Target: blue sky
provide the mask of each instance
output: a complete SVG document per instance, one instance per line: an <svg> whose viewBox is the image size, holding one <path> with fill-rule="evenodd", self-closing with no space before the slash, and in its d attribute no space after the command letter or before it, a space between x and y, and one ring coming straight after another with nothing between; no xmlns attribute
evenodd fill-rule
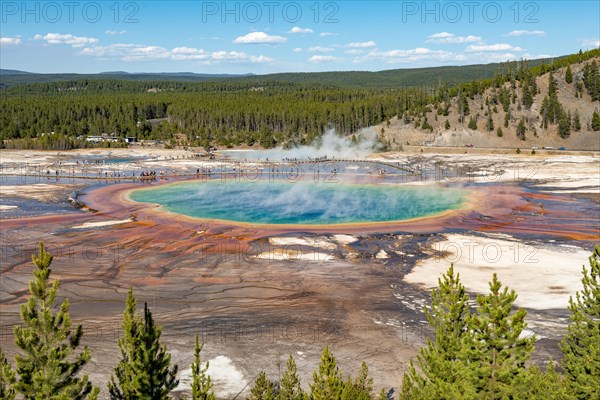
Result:
<svg viewBox="0 0 600 400"><path fill-rule="evenodd" d="M583 49L598 48L600 35L600 1L590 1L285 1L274 0L244 2L224 1L112 1L103 1L1 2L0 67L35 72L67 72L88 73L108 71L148 72L243 73L264 73L294 71L377 70L445 65L458 65L565 55Z"/></svg>

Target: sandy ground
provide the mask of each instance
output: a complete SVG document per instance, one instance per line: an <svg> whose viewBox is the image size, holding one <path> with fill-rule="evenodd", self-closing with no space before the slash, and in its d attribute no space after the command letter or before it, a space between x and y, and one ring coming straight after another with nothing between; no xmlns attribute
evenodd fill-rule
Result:
<svg viewBox="0 0 600 400"><path fill-rule="evenodd" d="M403 371L429 335L422 310L429 300L428 290L453 260L469 292L485 293L493 271L498 273L502 282L519 293L518 304L528 308L530 328L542 341L536 344L539 359L557 358L557 344L568 322L567 300L580 286L580 271L600 233L600 154L492 154L491 150L461 149L432 153L416 149L402 152L378 153L370 158L425 171L422 181L410 184L446 183L476 185L477 199L474 210L380 230L361 227L335 230L323 228L311 232L304 229L265 230L258 226L231 226L214 222L172 219L143 205L123 204L118 184L107 187L93 206L102 212L86 214L74 208L71 215L2 219L2 273L0 277L0 342L12 357L14 350L11 326L18 321L19 305L25 300L35 243L42 240L54 251L53 277L62 279L61 296L70 297L74 322L85 324L84 342L90 346L94 355L88 370L95 382L105 382L118 356L116 344L126 291L133 285L140 304L147 300L158 323L164 326L163 339L180 367L183 390L193 355L194 336L198 333L206 343L202 356L209 361L219 399L233 398L262 368L275 380L290 353L295 355L303 386L307 387L323 346L330 345L345 373L356 373L365 359L378 387L400 387ZM1 162L56 164L91 154L123 157L152 155L164 160L136 163L141 168L165 168L176 172L211 164L187 158L186 150L133 149L85 150L70 153L0 151ZM66 201L67 195L82 186L41 181L23 185L12 183L0 185L2 198L33 199L44 202ZM377 184L397 184L398 176L388 176ZM13 203L2 202L1 210L14 211ZM12 176L20 171L13 166L1 172ZM352 171L363 171L366 166L355 164Z"/></svg>

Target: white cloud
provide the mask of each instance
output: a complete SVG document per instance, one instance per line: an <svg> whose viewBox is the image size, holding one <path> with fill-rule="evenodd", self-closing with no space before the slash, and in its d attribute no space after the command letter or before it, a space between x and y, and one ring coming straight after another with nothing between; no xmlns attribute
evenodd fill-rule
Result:
<svg viewBox="0 0 600 400"><path fill-rule="evenodd" d="M369 41L365 42L353 42L349 43L346 45L347 47L356 48L366 48L373 47L377 44L373 41Z"/></svg>
<svg viewBox="0 0 600 400"><path fill-rule="evenodd" d="M316 46L308 48L309 53L310 52L318 52L322 53L335 51L334 50L333 48L317 46Z"/></svg>
<svg viewBox="0 0 600 400"><path fill-rule="evenodd" d="M42 40L51 45L58 44L65 44L70 45L73 47L82 47L86 45L92 45L98 43L98 39L90 37L81 37L75 36L71 34L47 33L46 35L37 34L32 38L35 40Z"/></svg>
<svg viewBox="0 0 600 400"><path fill-rule="evenodd" d="M600 48L600 39L585 39L587 40L583 40L581 44L584 48Z"/></svg>
<svg viewBox="0 0 600 400"><path fill-rule="evenodd" d="M306 34L315 32L312 29L308 28L302 28L295 26L287 33L299 33Z"/></svg>
<svg viewBox="0 0 600 400"><path fill-rule="evenodd" d="M344 53L351 55L359 55L364 53L366 51L359 49L352 49L344 51Z"/></svg>
<svg viewBox="0 0 600 400"><path fill-rule="evenodd" d="M259 63L263 63L273 61L273 59L261 55L259 56L251 56L243 52L229 51L218 51L211 53L211 60L214 61L242 62Z"/></svg>
<svg viewBox="0 0 600 400"><path fill-rule="evenodd" d="M198 61L205 64L222 63L264 63L274 61L270 58L262 55L257 56L249 55L245 52L227 51L219 51L209 52L203 49L187 47L177 47L170 50L159 46L151 46L135 44L112 44L105 46L99 46L87 47L82 50L80 54L105 59L112 58L127 62L166 60L168 59L176 61Z"/></svg>
<svg viewBox="0 0 600 400"><path fill-rule="evenodd" d="M252 32L243 36L237 37L232 43L239 44L279 44L287 42L287 38L280 36L275 36L269 35L264 32Z"/></svg>
<svg viewBox="0 0 600 400"><path fill-rule="evenodd" d="M178 47L171 50L171 59L176 60L207 60L210 56L205 50L201 49L185 47Z"/></svg>
<svg viewBox="0 0 600 400"><path fill-rule="evenodd" d="M343 61L343 59L339 57L323 55L314 55L307 60L312 63L331 62L339 62Z"/></svg>
<svg viewBox="0 0 600 400"><path fill-rule="evenodd" d="M502 36L545 36L545 31L537 30L531 30L533 31L525 30L514 30Z"/></svg>
<svg viewBox="0 0 600 400"><path fill-rule="evenodd" d="M3 45L17 45L22 43L21 39L18 35L17 37L0 37L0 44Z"/></svg>
<svg viewBox="0 0 600 400"><path fill-rule="evenodd" d="M508 52L506 53L483 53L477 54L476 58L483 61L488 62L500 62L516 60L523 58L513 53Z"/></svg>
<svg viewBox="0 0 600 400"><path fill-rule="evenodd" d="M451 33L445 32L441 32L428 36L426 42L431 43L446 44L469 43L475 42L480 43L483 39L479 36L470 35L466 36L457 36Z"/></svg>
<svg viewBox="0 0 600 400"><path fill-rule="evenodd" d="M299 48L295 48L294 47L293 52L302 52L302 48L297 47Z"/></svg>
<svg viewBox="0 0 600 400"><path fill-rule="evenodd" d="M438 50L431 50L427 48L417 48L405 50L396 49L387 51L373 50L363 56L355 57L353 61L354 63L358 63L368 61L381 61L393 64L398 63L402 63L417 62L425 60L442 61L462 61L465 59L463 55L455 53Z"/></svg>
<svg viewBox="0 0 600 400"><path fill-rule="evenodd" d="M118 31L114 30L107 30L106 29L105 34L113 36L119 35L123 35L127 33L127 31L125 30Z"/></svg>
<svg viewBox="0 0 600 400"><path fill-rule="evenodd" d="M92 56L105 59L116 58L126 62L139 61L152 61L156 60L167 59L171 57L171 53L165 48L158 46L152 46L133 44L113 44L105 46L85 47L81 52L82 55Z"/></svg>
<svg viewBox="0 0 600 400"><path fill-rule="evenodd" d="M525 50L520 47L516 47L509 44L503 43L498 44L486 45L471 45L466 48L465 52L477 52L498 51L515 51L520 52Z"/></svg>
<svg viewBox="0 0 600 400"><path fill-rule="evenodd" d="M328 32L321 32L319 36L324 37L330 36L334 36L338 35L336 33Z"/></svg>
<svg viewBox="0 0 600 400"><path fill-rule="evenodd" d="M412 49L396 49L383 51L378 49L372 49L362 55L355 56L352 61L353 63L376 62L382 62L390 64L410 64L421 63L428 66L435 65L461 65L477 63L486 63L510 61L524 59L534 59L548 57L544 55L532 55L528 53L521 53L520 50L512 51L499 51L495 52L491 51L471 52L453 52L420 47Z"/></svg>

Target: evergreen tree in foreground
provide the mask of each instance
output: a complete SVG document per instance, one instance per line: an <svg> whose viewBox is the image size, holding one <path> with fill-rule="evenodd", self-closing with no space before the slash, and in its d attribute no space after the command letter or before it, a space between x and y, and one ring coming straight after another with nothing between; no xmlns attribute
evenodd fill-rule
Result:
<svg viewBox="0 0 600 400"><path fill-rule="evenodd" d="M303 400L307 397L302 389L300 385L300 380L298 376L297 371L296 364L291 354L290 355L287 362L286 369L281 379L278 400Z"/></svg>
<svg viewBox="0 0 600 400"><path fill-rule="evenodd" d="M144 318L135 315L136 302L131 288L126 302L126 308L123 318L123 335L118 342L122 357L110 378L108 386L111 399L147 399L157 400L168 399L170 391L176 387L178 383L176 376L178 368L176 364L170 369L171 355L166 351L166 346L161 344L160 337L163 329L155 324L146 303L144 307Z"/></svg>
<svg viewBox="0 0 600 400"><path fill-rule="evenodd" d="M568 385L572 394L578 399L600 399L600 256L600 248L596 244L593 255L589 257L590 269L583 267L583 289L577 292L575 299L571 297L568 309L572 312L571 323L568 328L568 332L560 346L564 356L562 363Z"/></svg>
<svg viewBox="0 0 600 400"><path fill-rule="evenodd" d="M440 399L461 398L471 387L465 383L465 372L463 364L463 348L469 339L468 321L470 317L468 302L469 298L464 287L460 281L459 274L454 272L453 264L449 269L438 281L439 287L432 291L432 302L430 308L425 310L427 319L435 334L435 341L428 340L427 346L421 348L415 363L420 370L420 374L411 360L409 371L404 376L402 390L403 399L421 399L436 398Z"/></svg>
<svg viewBox="0 0 600 400"><path fill-rule="evenodd" d="M122 358L114 369L108 384L109 393L112 399L127 399L134 398L136 394L136 386L138 385L135 381L136 377L134 373L134 358L139 335L139 324L135 317L136 302L133 293L133 289L130 289L126 303L126 308L123 317L123 335L118 342Z"/></svg>
<svg viewBox="0 0 600 400"><path fill-rule="evenodd" d="M321 355L321 361L318 370L313 373L313 383L309 384L311 391L310 396L312 400L337 400L341 399L342 393L344 388L344 384L342 374L337 366L336 359L326 346Z"/></svg>
<svg viewBox="0 0 600 400"><path fill-rule="evenodd" d="M527 382L527 386L523 391L519 393L519 398L527 399L546 400L569 400L573 399L572 395L569 391L568 387L565 383L564 377L556 371L555 364L551 359L547 366L546 371L542 371L537 365L532 365L528 368L526 376Z"/></svg>
<svg viewBox="0 0 600 400"><path fill-rule="evenodd" d="M192 388L192 400L215 400L215 396L211 389L213 385L210 377L207 373L209 365L208 361L203 368L202 366L200 354L204 344L200 344L198 336L196 336L195 357L191 367L193 380L191 388Z"/></svg>
<svg viewBox="0 0 600 400"><path fill-rule="evenodd" d="M363 360L359 374L354 381L349 376L345 383L342 395L343 400L374 400L373 391L373 379L369 375L368 368L365 362Z"/></svg>
<svg viewBox="0 0 600 400"><path fill-rule="evenodd" d="M12 386L16 381L14 372L6 357L1 348L0 349L0 399L13 400L16 394L14 389Z"/></svg>
<svg viewBox="0 0 600 400"><path fill-rule="evenodd" d="M477 295L478 306L476 314L471 315L469 322L469 327L473 333L473 339L468 350L468 358L471 362L472 368L471 376L479 398L492 399L514 398L526 389L526 373L525 364L528 360L534 348L535 337L520 337L527 325L525 321L526 310L522 308L511 314L517 295L512 289L509 293L507 286L503 288L495 273L489 285L491 291L487 296Z"/></svg>
<svg viewBox="0 0 600 400"><path fill-rule="evenodd" d="M95 399L99 391L98 387L93 387L87 375L78 376L84 365L91 359L91 353L86 346L80 353L76 354L83 333L81 325L77 325L73 331L69 311L69 302L66 298L54 316L53 311L60 280L55 280L50 284L49 279L51 272L50 266L53 258L45 249L41 242L38 254L31 257L35 265L34 280L28 285L31 295L26 304L21 306L21 316L23 324L14 328L15 344L23 352L15 356L17 377L14 386L15 391L26 399Z"/></svg>
<svg viewBox="0 0 600 400"><path fill-rule="evenodd" d="M258 376L253 387L251 389L250 397L246 400L276 400L275 389L273 382L267 379L265 372L261 371Z"/></svg>

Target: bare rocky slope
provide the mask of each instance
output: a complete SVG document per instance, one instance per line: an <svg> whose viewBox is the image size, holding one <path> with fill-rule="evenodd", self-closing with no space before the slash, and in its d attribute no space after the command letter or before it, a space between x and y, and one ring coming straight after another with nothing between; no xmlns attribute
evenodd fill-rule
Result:
<svg viewBox="0 0 600 400"><path fill-rule="evenodd" d="M544 97L548 95L549 72L536 78L538 91L530 108L523 107L523 87L521 82L516 80L514 90L510 82L505 82L504 87L514 94L514 102L511 98L508 126L504 126L506 113L501 104L494 104L493 99L498 96L500 88L490 87L484 93L467 99L470 112L461 123L457 96L451 99L447 116L439 115L434 104L430 105L426 114L427 122L432 128L422 128L423 115L409 119L395 117L387 123L380 124L377 128L392 150L402 149L403 146L461 147L504 148L523 149L549 147L556 148L565 148L569 150L600 150L600 131L592 131L592 116L594 111L600 112L600 101L593 101L585 88L581 97L575 95L577 82L582 82L584 65L593 61L600 63L600 57L594 59L570 65L573 78L572 84L565 81L566 67L557 69L553 73L557 86L558 99L564 110L572 115L579 114L581 126L580 132L572 129L568 138L562 138L558 132L558 124L549 124L545 129L540 111ZM525 140L521 140L517 135L517 126L523 117L526 122ZM486 100L489 105L493 123L493 130L488 130L488 107ZM472 116L477 122L477 129L468 129L469 121ZM499 126L502 130L502 137L497 132ZM446 129L446 120L451 127Z"/></svg>

